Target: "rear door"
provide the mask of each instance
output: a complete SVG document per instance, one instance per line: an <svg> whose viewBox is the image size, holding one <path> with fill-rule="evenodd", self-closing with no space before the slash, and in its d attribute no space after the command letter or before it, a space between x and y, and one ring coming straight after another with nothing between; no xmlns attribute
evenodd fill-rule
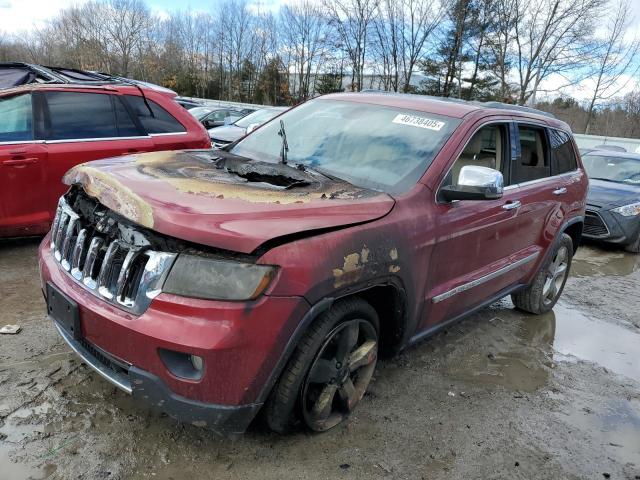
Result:
<svg viewBox="0 0 640 480"><path fill-rule="evenodd" d="M563 201L568 197L569 189L573 189L571 175L560 175L557 171L559 167L557 151L563 142L560 133L550 136L546 126L530 123L517 122L516 127L518 152L512 171L511 182L519 185L522 206L519 210L519 219L518 226L522 240L531 245L541 254L554 239L559 228L564 222L567 212ZM568 135L566 141L571 141ZM538 260L542 261L542 254Z"/></svg>
<svg viewBox="0 0 640 480"><path fill-rule="evenodd" d="M42 141L35 138L34 131L33 98L31 93L24 93L0 98L0 236L34 235L44 233L48 227L48 208L46 191L47 187L43 168L47 159L47 153Z"/></svg>
<svg viewBox="0 0 640 480"><path fill-rule="evenodd" d="M497 169L503 173L506 184L503 197L495 200L445 202L438 199L436 206L439 233L430 263L422 329L427 329L441 322L455 317L493 297L514 283L528 262L532 261L531 254L520 235L518 213L521 203L521 194L517 185L509 185L509 169L512 164L512 144L510 122L506 120L480 126L469 136L441 186L454 185L461 169L467 165L477 165Z"/></svg>
<svg viewBox="0 0 640 480"><path fill-rule="evenodd" d="M36 98L41 103L45 120L42 126L42 136L45 140L48 153L48 160L45 174L49 189L49 204L52 214L58 198L69 188L60 181L69 169L78 164L99 159L154 150L153 140L142 131L140 126L133 118L127 106L122 101L120 95L106 92L77 92L76 91L41 91Z"/></svg>

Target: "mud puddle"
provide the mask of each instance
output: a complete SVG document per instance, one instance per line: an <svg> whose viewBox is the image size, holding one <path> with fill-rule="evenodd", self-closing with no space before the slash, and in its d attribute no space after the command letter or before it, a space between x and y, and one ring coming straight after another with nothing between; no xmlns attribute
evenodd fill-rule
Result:
<svg viewBox="0 0 640 480"><path fill-rule="evenodd" d="M593 246L586 245L580 247L575 256L571 268L571 275L576 277L607 276L626 276L640 270L640 255L631 254L619 249L608 249L606 250L594 248Z"/></svg>

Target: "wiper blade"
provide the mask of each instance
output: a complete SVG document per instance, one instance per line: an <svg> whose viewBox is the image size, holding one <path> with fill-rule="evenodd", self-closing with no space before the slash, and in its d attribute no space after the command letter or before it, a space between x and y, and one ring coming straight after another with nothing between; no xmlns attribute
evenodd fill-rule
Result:
<svg viewBox="0 0 640 480"><path fill-rule="evenodd" d="M287 164L287 156L289 148L288 145L286 133L283 120L280 120L280 129L277 134L282 137L282 142L280 154L281 163L285 165Z"/></svg>

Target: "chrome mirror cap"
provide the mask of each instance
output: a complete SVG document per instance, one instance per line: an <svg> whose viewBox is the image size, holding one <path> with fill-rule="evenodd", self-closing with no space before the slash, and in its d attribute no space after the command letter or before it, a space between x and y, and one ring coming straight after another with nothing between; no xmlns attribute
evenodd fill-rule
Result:
<svg viewBox="0 0 640 480"><path fill-rule="evenodd" d="M490 199L495 199L499 198L503 195L504 187L504 180L501 172L492 168L480 166L466 165L460 171L458 181L458 187L463 189L467 187L484 190L485 198Z"/></svg>

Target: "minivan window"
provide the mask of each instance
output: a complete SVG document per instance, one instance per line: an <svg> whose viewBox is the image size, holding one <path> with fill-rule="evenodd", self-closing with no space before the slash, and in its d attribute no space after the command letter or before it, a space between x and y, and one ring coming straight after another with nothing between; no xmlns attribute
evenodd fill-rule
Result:
<svg viewBox="0 0 640 480"><path fill-rule="evenodd" d="M576 170L577 168L577 161L570 135L562 131L553 129L549 129L549 138L552 154L552 160L553 174L560 174Z"/></svg>
<svg viewBox="0 0 640 480"><path fill-rule="evenodd" d="M280 130L284 124L288 146L287 160L289 164L307 166L344 180L358 186L392 193L406 191L417 183L451 134L461 124L459 119L431 113L400 108L320 98L306 102L300 106L286 112L276 121L268 123L245 138L232 149L230 153L259 161L279 163L283 140Z"/></svg>
<svg viewBox="0 0 640 480"><path fill-rule="evenodd" d="M150 134L171 133L177 133L186 132L185 127L167 111L151 99L145 99L141 96L126 95L127 100L146 132Z"/></svg>
<svg viewBox="0 0 640 480"><path fill-rule="evenodd" d="M49 125L45 129L45 140L60 140L106 138L111 138L119 136L110 94L53 91L49 91L44 94L48 111Z"/></svg>
<svg viewBox="0 0 640 480"><path fill-rule="evenodd" d="M520 158L515 162L515 166L511 183L522 183L551 176L550 164L547 151L546 137L543 128L520 125L518 127L520 143Z"/></svg>
<svg viewBox="0 0 640 480"><path fill-rule="evenodd" d="M30 93L21 95L6 97L0 97L0 142L16 142L33 140L32 117L32 102Z"/></svg>

